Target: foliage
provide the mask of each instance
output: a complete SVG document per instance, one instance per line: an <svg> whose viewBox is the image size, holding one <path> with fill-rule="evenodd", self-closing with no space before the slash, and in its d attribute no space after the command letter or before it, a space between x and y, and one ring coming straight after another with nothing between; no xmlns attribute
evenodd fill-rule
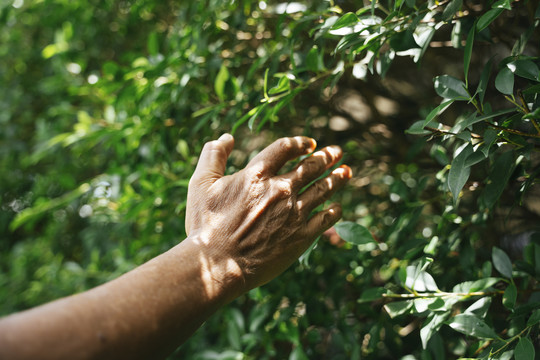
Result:
<svg viewBox="0 0 540 360"><path fill-rule="evenodd" d="M349 187L335 198L343 204L345 221L335 227L344 244L331 235L278 279L243 296L214 317L170 358L219 359L396 358L442 359L448 357L534 359L539 340L540 306L540 240L538 196L540 130L539 1L374 1L361 4L340 1L288 3L249 1L156 2L147 0L115 1L18 0L0 6L0 85L1 165L6 176L1 177L0 313L6 314L103 283L169 248L184 237L183 219L188 181L203 143L225 131L234 132L237 144L228 171L240 169L254 153L277 137L302 133L317 138L320 144L339 143L356 175Z"/></svg>

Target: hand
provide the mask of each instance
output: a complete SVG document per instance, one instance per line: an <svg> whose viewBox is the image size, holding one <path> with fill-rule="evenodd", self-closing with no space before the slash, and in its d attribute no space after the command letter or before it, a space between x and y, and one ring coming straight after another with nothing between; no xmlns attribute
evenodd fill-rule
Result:
<svg viewBox="0 0 540 360"><path fill-rule="evenodd" d="M326 147L303 160L291 171L280 176L277 172L290 160L311 153L316 147L315 140L305 137L282 138L276 141L261 152L242 170L230 176L224 176L227 160L235 142L231 135L225 134L217 140L205 144L196 169L190 181L187 203L186 230L191 241L198 241L204 250L205 261L209 263L208 271L229 272L239 280L238 294L266 283L281 273L297 259L317 237L339 220L341 213L340 204L333 204L327 209L310 216L311 212L351 178L351 169L344 164L300 193L303 188L319 177L342 157L342 150L336 146ZM222 274L211 274L212 279L222 279Z"/></svg>

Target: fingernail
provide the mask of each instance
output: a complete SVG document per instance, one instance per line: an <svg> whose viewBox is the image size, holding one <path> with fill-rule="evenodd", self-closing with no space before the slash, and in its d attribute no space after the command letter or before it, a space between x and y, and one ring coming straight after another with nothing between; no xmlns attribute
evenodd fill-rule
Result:
<svg viewBox="0 0 540 360"><path fill-rule="evenodd" d="M225 133L221 135L218 140L221 141L229 141L233 138L231 134L227 133Z"/></svg>
<svg viewBox="0 0 540 360"><path fill-rule="evenodd" d="M316 149L317 145L317 143L315 139L311 138L309 138L310 143L308 148L306 150L306 154L308 154L312 152Z"/></svg>
<svg viewBox="0 0 540 360"><path fill-rule="evenodd" d="M343 164L345 165L341 165L338 169L342 169L345 174L346 177L350 179L351 177L352 179L352 172L351 168L347 165Z"/></svg>

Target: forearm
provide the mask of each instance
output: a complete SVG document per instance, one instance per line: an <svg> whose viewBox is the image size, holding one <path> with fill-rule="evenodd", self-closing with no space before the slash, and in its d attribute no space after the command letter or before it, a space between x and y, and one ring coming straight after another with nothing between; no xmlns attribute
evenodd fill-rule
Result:
<svg viewBox="0 0 540 360"><path fill-rule="evenodd" d="M115 280L89 291L53 302L0 320L0 358L39 358L43 359L82 358L117 359L156 358L169 353L188 337L218 308L231 300L239 293L238 279L235 275L234 264L228 264L226 260L209 256L203 242L192 236L172 249Z"/></svg>

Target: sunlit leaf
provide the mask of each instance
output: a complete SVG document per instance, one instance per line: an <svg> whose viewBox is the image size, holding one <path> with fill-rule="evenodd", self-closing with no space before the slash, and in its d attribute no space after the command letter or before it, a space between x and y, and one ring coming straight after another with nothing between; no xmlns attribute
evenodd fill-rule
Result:
<svg viewBox="0 0 540 360"><path fill-rule="evenodd" d="M484 339L494 339L498 337L494 330L481 319L474 315L470 314L462 313L464 314L459 314L452 318L447 323L451 328L457 331L466 335Z"/></svg>
<svg viewBox="0 0 540 360"><path fill-rule="evenodd" d="M434 78L434 84L435 90L439 96L449 99L458 100L468 100L470 97L466 89L466 85L460 80L449 75L442 75Z"/></svg>
<svg viewBox="0 0 540 360"><path fill-rule="evenodd" d="M407 312L411 309L413 305L413 301L411 300L405 300L407 301L402 301L392 302L385 305L384 304L384 308L391 318L394 318Z"/></svg>

